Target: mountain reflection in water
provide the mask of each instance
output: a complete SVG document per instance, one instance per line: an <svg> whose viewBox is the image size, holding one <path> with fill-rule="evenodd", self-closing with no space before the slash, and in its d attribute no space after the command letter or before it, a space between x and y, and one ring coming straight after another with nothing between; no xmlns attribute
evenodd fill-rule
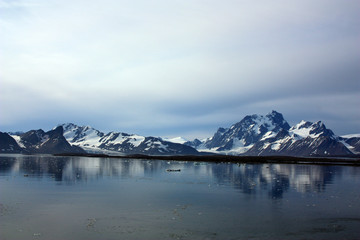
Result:
<svg viewBox="0 0 360 240"><path fill-rule="evenodd" d="M153 160L123 159L92 158L80 157L56 157L43 155L31 156L26 156L18 155L16 156L9 156L0 158L0 174L4 173L14 175L22 174L31 178L43 178L50 179L59 183L74 184L90 181L94 181L108 177L125 179L128 178L159 178L168 181L169 174L173 174L177 177L175 181L186 181L194 183L208 182L211 184L230 186L246 194L253 195L266 192L269 198L277 199L281 198L290 188L300 193L325 191L328 184L331 184L336 177L341 177L343 168L338 166L301 165L285 164L246 164L208 163ZM165 172L168 169L180 169L180 172L172 173ZM360 174L359 168L353 168L354 174Z"/></svg>

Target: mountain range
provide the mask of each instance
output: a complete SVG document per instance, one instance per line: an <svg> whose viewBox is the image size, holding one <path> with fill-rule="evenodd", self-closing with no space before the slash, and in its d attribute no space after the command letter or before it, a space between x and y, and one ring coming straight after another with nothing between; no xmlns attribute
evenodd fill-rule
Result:
<svg viewBox="0 0 360 240"><path fill-rule="evenodd" d="M36 130L32 130L25 133L20 133L9 135L8 133L4 133L0 132L0 151L3 153L44 153L48 154L61 153L85 153L85 151L80 147L72 145L65 139L63 129L61 126L59 126L45 133L42 129Z"/></svg>
<svg viewBox="0 0 360 240"><path fill-rule="evenodd" d="M184 143L194 147L200 151L210 151L216 153L239 155L262 156L276 155L299 156L343 156L357 154L360 152L360 135L356 135L348 137L341 137L337 136L320 121L313 123L314 122L303 121L291 127L284 118L282 114L275 111L273 111L265 116L255 114L246 116L239 122L234 124L229 128L219 128L215 134L210 138L201 141L197 139L193 141Z"/></svg>
<svg viewBox="0 0 360 240"><path fill-rule="evenodd" d="M171 139L156 137L149 137L119 132L104 133L89 126L78 126L72 123L62 124L47 132L40 130L32 130L25 133L8 133L0 132L0 152L5 153L97 153L116 154L179 155L216 154L260 156L280 155L295 156L351 156L360 153L360 134L337 136L320 121L314 122L303 121L291 127L280 112L273 111L265 116L256 114L246 116L240 121L227 128L219 128L212 137L202 140L196 139L191 142L179 137Z"/></svg>

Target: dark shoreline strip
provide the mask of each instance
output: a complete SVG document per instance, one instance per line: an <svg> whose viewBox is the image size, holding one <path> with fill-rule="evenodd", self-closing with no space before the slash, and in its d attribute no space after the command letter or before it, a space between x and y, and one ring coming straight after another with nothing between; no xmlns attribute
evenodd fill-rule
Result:
<svg viewBox="0 0 360 240"><path fill-rule="evenodd" d="M138 154L121 156L115 156L103 154L79 154L63 153L61 154L54 154L54 156L68 156L91 157L104 158L127 159L136 159L159 160L188 161L201 162L214 162L219 163L223 162L240 163L268 163L291 164L308 164L331 165L339 165L356 166L360 166L360 158L320 158L309 157L277 156L243 156L221 155L158 155L160 156Z"/></svg>

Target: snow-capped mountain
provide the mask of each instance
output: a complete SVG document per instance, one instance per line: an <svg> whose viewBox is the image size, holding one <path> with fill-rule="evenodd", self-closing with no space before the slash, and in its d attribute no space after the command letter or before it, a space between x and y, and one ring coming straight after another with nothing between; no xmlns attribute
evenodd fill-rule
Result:
<svg viewBox="0 0 360 240"><path fill-rule="evenodd" d="M2 132L1 141L6 140L8 145L4 145L5 149L1 143L1 152L20 153L45 153L49 154L60 153L84 153L85 151L78 147L70 145L63 135L63 127L58 127L45 133L43 130L32 130L25 133L18 133L21 135L9 135Z"/></svg>
<svg viewBox="0 0 360 240"><path fill-rule="evenodd" d="M290 127L281 114L275 111L274 111L265 116L255 114L247 116L239 122L234 124L229 128L219 128L213 137L209 138L202 144L198 145L198 148L204 150L209 150L215 152L220 152L228 154L239 154L247 152L250 149L258 142L273 138L283 130L287 131Z"/></svg>
<svg viewBox="0 0 360 240"><path fill-rule="evenodd" d="M130 134L118 132L110 132L106 134L95 129L89 126L78 126L71 123L59 125L64 128L64 136L70 144L81 147L88 152L101 153L133 154L165 155L194 154L199 154L194 148L179 143L167 141L156 137L146 137L134 134Z"/></svg>
<svg viewBox="0 0 360 240"><path fill-rule="evenodd" d="M61 127L65 130L64 131L63 135L68 142L73 145L78 146L82 148L88 152L97 152L98 148L99 144L100 145L99 141L104 135L105 134L89 126L78 126L74 124L70 123L66 123L68 124L62 124L57 127Z"/></svg>
<svg viewBox="0 0 360 240"><path fill-rule="evenodd" d="M303 121L291 127L280 113L274 111L264 116L255 114L246 116L239 122L228 128L219 128L212 137L202 140L189 141L181 137L171 138L149 137L119 132L104 133L89 126L78 126L72 123L62 124L47 132L41 130L32 130L25 133L0 133L0 152L5 153L86 153L125 154L170 155L194 155L200 152L207 152L220 154L262 156L273 155L302 156L348 156L360 153L360 134L337 136L320 121L314 122Z"/></svg>
<svg viewBox="0 0 360 240"><path fill-rule="evenodd" d="M348 141L348 147L356 140L349 140L343 139L337 136L320 121L315 123L303 121L291 128L282 114L275 111L273 111L265 116L259 115L248 115L239 122L234 124L229 128L219 128L214 136L202 142L196 139L194 141L185 143L187 145L196 147L200 151L206 151L224 154L241 155L278 155L301 156L330 156L350 155L357 152L355 145L351 150L342 143Z"/></svg>

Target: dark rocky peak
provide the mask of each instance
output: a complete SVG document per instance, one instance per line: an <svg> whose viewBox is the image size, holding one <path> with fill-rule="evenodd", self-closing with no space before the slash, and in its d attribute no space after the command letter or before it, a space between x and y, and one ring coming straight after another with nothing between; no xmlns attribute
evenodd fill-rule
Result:
<svg viewBox="0 0 360 240"><path fill-rule="evenodd" d="M196 148L202 144L203 142L196 138L192 141L188 141L183 144L189 146L190 146L194 148Z"/></svg>
<svg viewBox="0 0 360 240"><path fill-rule="evenodd" d="M129 137L131 136L131 134L125 133L120 133L122 136Z"/></svg>
<svg viewBox="0 0 360 240"><path fill-rule="evenodd" d="M220 127L217 131L217 132L222 134L222 133L226 132L227 129Z"/></svg>
<svg viewBox="0 0 360 240"><path fill-rule="evenodd" d="M192 142L196 145L199 145L203 142L199 140L200 139L195 138Z"/></svg>
<svg viewBox="0 0 360 240"><path fill-rule="evenodd" d="M64 130L65 131L66 131L70 129L77 128L78 126L72 123L65 123L58 126L62 126Z"/></svg>
<svg viewBox="0 0 360 240"><path fill-rule="evenodd" d="M64 131L63 126L59 125L59 126L45 133L43 130L32 130L25 133L20 136L21 142L29 153L48 153L52 154L54 153L75 152L73 153L85 152L80 148L71 146L66 140L64 136L63 137Z"/></svg>
<svg viewBox="0 0 360 240"><path fill-rule="evenodd" d="M161 138L155 137L149 136L151 137L145 137L145 138L137 148L136 151L138 153L144 153L152 155L165 155L169 154L171 155L194 154L198 154L197 150L193 148L190 146L184 144L174 143L162 140Z"/></svg>
<svg viewBox="0 0 360 240"><path fill-rule="evenodd" d="M320 121L319 121L312 124L312 128L309 133L312 134L317 135L319 134L323 136L330 137L334 137L335 135L332 131L332 130L326 128L325 124Z"/></svg>
<svg viewBox="0 0 360 240"><path fill-rule="evenodd" d="M272 110L272 112L266 115L266 116L254 114L245 116L240 122L233 124L230 128L226 129L221 128L216 132L212 138L208 140L205 144L206 147L209 148L221 147L227 150L233 147L233 138L242 139L245 147L256 142L260 140L267 133L271 131L276 133L283 129L287 131L291 128L289 125L284 119L282 114Z"/></svg>
<svg viewBox="0 0 360 240"><path fill-rule="evenodd" d="M219 128L218 129L215 133L213 138L215 138L215 139L220 137L224 135L224 134L229 130L221 127Z"/></svg>
<svg viewBox="0 0 360 240"><path fill-rule="evenodd" d="M276 140L285 138L290 136L289 133L289 131L285 129L281 129L277 134L275 138Z"/></svg>
<svg viewBox="0 0 360 240"><path fill-rule="evenodd" d="M259 116L258 114L253 114L251 115L247 115L241 120L244 120L244 122L248 123L252 122L260 117Z"/></svg>
<svg viewBox="0 0 360 240"><path fill-rule="evenodd" d="M278 132L281 128L288 130L290 129L290 127L286 120L284 119L282 114L275 111L273 111L265 116L255 114L253 115L248 115L244 117L241 121L233 125L230 129L240 129L243 131L248 131L252 129L255 125L258 125L259 129L258 128L259 134L267 133L266 132L270 130Z"/></svg>
<svg viewBox="0 0 360 240"><path fill-rule="evenodd" d="M0 153L18 153L22 152L22 150L20 146L17 143L10 135L6 133L0 132Z"/></svg>
<svg viewBox="0 0 360 240"><path fill-rule="evenodd" d="M62 126L59 126L55 128L56 129L51 130L46 133L47 135L48 133L49 137L54 137L63 136L64 130Z"/></svg>
<svg viewBox="0 0 360 240"><path fill-rule="evenodd" d="M265 123L265 124L260 125L259 128L259 135L262 135L269 131L269 129L270 125L269 125Z"/></svg>
<svg viewBox="0 0 360 240"><path fill-rule="evenodd" d="M259 116L255 114L253 115L248 115L243 118L240 122L236 123L233 125L232 125L230 129L233 129L246 128L246 129L253 124L255 124L256 118L257 120Z"/></svg>
<svg viewBox="0 0 360 240"><path fill-rule="evenodd" d="M266 116L270 121L271 119L272 124L275 125L275 129L272 131L277 131L281 129L289 130L290 128L290 126L284 118L282 114L274 110L272 112L266 115Z"/></svg>
<svg viewBox="0 0 360 240"><path fill-rule="evenodd" d="M41 140L45 134L45 132L41 129L37 130L31 130L21 135L21 138L22 142L30 144L35 144L41 141Z"/></svg>

